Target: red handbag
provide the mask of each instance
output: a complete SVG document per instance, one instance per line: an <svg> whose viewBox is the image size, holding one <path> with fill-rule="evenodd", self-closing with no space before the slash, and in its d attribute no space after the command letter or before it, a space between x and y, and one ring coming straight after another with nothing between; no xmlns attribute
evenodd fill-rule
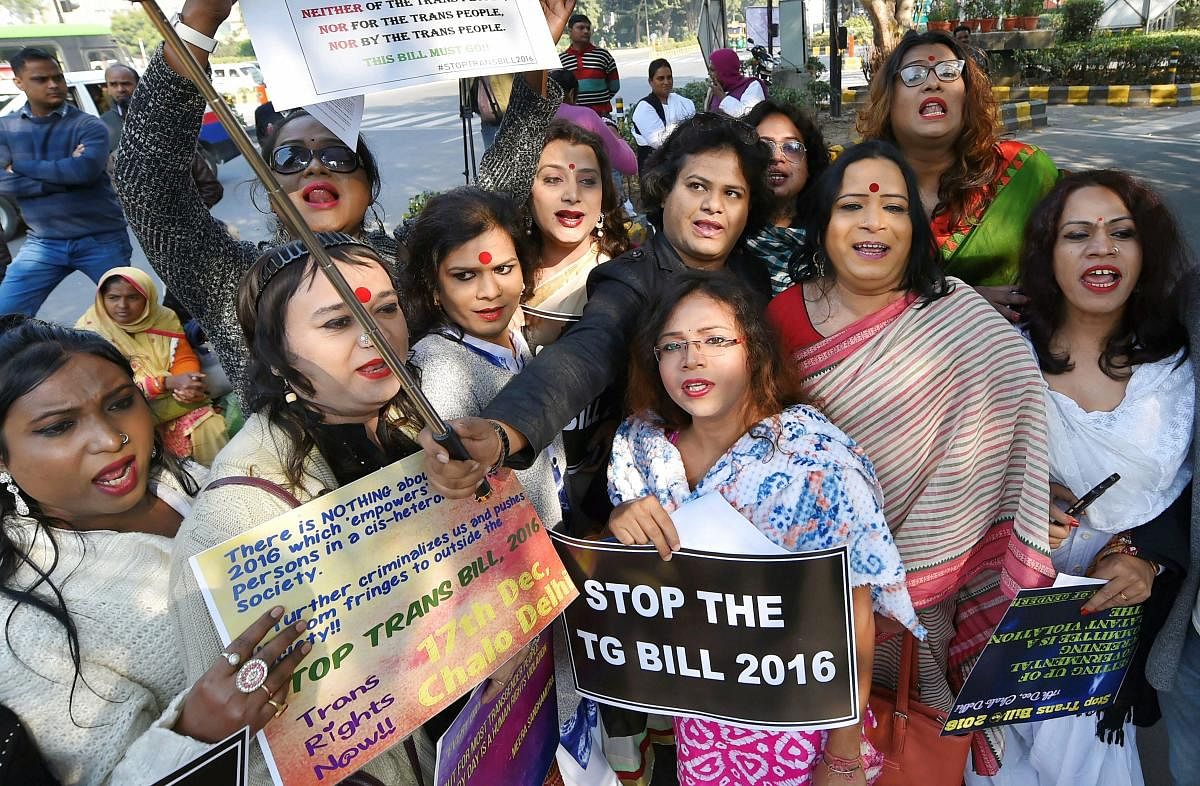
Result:
<svg viewBox="0 0 1200 786"><path fill-rule="evenodd" d="M926 705L911 697L917 686L914 677L918 670L916 639L911 633L905 632L902 647L897 692L873 685L869 702L876 719L876 728L866 730L872 744L885 758L882 775L874 786L962 786L972 735L948 736L939 735L949 713Z"/></svg>

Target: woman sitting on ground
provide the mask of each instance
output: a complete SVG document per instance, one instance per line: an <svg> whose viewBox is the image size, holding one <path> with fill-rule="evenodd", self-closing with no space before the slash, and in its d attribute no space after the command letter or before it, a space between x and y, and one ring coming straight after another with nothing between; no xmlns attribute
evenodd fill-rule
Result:
<svg viewBox="0 0 1200 786"><path fill-rule="evenodd" d="M121 267L105 272L98 285L94 303L77 322L76 327L98 333L120 350L135 370L135 380L150 401L163 435L165 447L174 457L193 459L206 467L227 441L226 420L215 409L205 387L205 376L200 369L200 361L187 339L175 313L158 302L157 291L149 275L133 267Z"/></svg>
<svg viewBox="0 0 1200 786"><path fill-rule="evenodd" d="M245 725L256 733L274 718L285 703L290 676L310 647L298 647L269 672L265 690L247 694L235 688L236 667L213 651L190 678L185 674L175 626L168 613L168 576L174 535L191 506L197 483L164 448L153 413L124 355L97 335L11 315L0 320L0 486L0 612L5 642L0 645L0 704L14 710L62 786L134 786L160 779ZM228 649L246 660L278 620L282 608L262 614ZM300 632L291 626L267 642L260 657L273 664ZM21 773L3 772L0 779L22 784Z"/></svg>

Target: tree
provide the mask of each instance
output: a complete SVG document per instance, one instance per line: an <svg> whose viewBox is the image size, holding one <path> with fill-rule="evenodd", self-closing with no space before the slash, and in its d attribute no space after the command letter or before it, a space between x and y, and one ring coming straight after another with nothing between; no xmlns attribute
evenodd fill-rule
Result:
<svg viewBox="0 0 1200 786"><path fill-rule="evenodd" d="M873 57L877 59L884 57L897 44L904 33L914 27L913 14L915 5L914 0L864 0L864 9L871 21L875 51Z"/></svg>
<svg viewBox="0 0 1200 786"><path fill-rule="evenodd" d="M18 21L29 23L39 21L43 10L41 0L0 0L0 9L7 11Z"/></svg>
<svg viewBox="0 0 1200 786"><path fill-rule="evenodd" d="M111 26L113 35L129 54L139 55L143 44L148 54L163 40L140 7L131 10L115 12L111 18Z"/></svg>

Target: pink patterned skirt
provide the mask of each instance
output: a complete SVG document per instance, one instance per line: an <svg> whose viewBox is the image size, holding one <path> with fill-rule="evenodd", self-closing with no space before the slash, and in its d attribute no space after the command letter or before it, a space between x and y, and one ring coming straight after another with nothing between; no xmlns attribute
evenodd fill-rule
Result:
<svg viewBox="0 0 1200 786"><path fill-rule="evenodd" d="M802 786L810 783L814 770L820 763L828 731L794 732L771 732L677 716L675 720L679 783L683 786ZM864 733L861 749L868 783L873 783L881 773L883 756L871 746ZM875 724L868 712L866 723Z"/></svg>

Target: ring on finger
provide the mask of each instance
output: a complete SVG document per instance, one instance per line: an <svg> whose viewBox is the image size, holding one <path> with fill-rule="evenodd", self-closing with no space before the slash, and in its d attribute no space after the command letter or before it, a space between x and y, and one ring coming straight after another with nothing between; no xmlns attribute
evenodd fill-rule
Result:
<svg viewBox="0 0 1200 786"><path fill-rule="evenodd" d="M244 663L235 675L235 685L240 692L248 694L254 692L264 685L269 670L266 662L260 658L252 658Z"/></svg>
<svg viewBox="0 0 1200 786"><path fill-rule="evenodd" d="M1126 593L1122 591L1118 593L1118 597L1123 601L1125 602L1129 602L1129 598L1126 594Z"/></svg>
<svg viewBox="0 0 1200 786"><path fill-rule="evenodd" d="M241 656L236 652L224 651L220 653L231 667L237 667L241 661Z"/></svg>
<svg viewBox="0 0 1200 786"><path fill-rule="evenodd" d="M265 692L268 696L268 701L270 701L270 697L274 695L274 691L273 691L264 683L258 687Z"/></svg>
<svg viewBox="0 0 1200 786"><path fill-rule="evenodd" d="M289 706L287 702L283 702L282 704L278 703L273 700L268 700L268 703L275 707L276 709L272 717L273 719L281 716L286 711Z"/></svg>

